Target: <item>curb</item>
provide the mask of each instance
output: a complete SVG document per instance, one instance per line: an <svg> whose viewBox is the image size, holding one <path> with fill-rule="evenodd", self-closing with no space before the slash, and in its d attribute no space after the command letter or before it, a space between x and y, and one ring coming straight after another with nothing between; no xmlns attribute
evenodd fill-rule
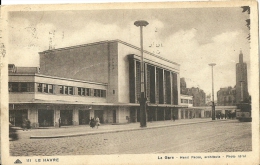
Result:
<svg viewBox="0 0 260 165"><path fill-rule="evenodd" d="M73 137L82 136L98 134L111 133L122 132L127 131L131 131L147 129L161 128L166 127L177 126L182 125L195 124L200 123L213 122L215 122L211 120L209 121L203 121L197 122L183 123L177 124L163 125L148 127L140 128L136 128L123 129L115 130L111 130L96 132L81 133L75 134L60 135L44 136L30 136L30 139L41 139L56 138L60 138ZM226 120L221 120L224 121L228 121Z"/></svg>

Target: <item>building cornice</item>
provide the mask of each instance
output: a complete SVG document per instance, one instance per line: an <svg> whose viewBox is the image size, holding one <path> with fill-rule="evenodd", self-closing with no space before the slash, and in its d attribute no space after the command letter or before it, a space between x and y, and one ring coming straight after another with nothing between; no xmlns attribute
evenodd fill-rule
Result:
<svg viewBox="0 0 260 165"><path fill-rule="evenodd" d="M107 86L109 84L105 83L94 82L81 80L67 78L52 76L45 75L36 73L9 73L8 77L9 76L31 76L40 77L54 79L63 80L77 82L83 83L94 84L99 85L103 85Z"/></svg>

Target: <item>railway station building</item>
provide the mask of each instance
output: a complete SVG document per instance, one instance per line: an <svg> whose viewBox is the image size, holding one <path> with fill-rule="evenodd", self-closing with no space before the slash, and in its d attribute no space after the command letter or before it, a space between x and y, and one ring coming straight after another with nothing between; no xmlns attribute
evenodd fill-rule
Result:
<svg viewBox="0 0 260 165"><path fill-rule="evenodd" d="M58 122L61 117L61 126L76 125L83 125L88 124L91 117L99 117L102 123L124 123L139 122L140 114L139 104L140 90L140 48L120 40L110 40L75 46L49 50L39 52L40 60L40 67L19 67L9 63L9 120L13 125L20 126L25 118L30 119L32 127L51 127L58 126ZM147 121L171 120L173 115L180 119L181 117L181 109L187 107L187 105L181 105L180 92L180 65L174 62L144 50L145 76L145 84L147 100Z"/></svg>

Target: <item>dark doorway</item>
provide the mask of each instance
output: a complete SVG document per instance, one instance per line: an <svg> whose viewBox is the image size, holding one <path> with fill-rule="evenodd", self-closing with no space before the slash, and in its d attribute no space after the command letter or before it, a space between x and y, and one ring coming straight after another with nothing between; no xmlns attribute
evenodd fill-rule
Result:
<svg viewBox="0 0 260 165"><path fill-rule="evenodd" d="M38 118L39 126L41 127L45 127L54 126L53 120L54 118L54 110L38 110Z"/></svg>
<svg viewBox="0 0 260 165"><path fill-rule="evenodd" d="M95 110L94 113L94 118L98 117L100 121L100 123L104 123L103 114L103 110Z"/></svg>
<svg viewBox="0 0 260 165"><path fill-rule="evenodd" d="M135 107L131 107L130 110L130 122L134 122L132 123L136 122L136 111Z"/></svg>
<svg viewBox="0 0 260 165"><path fill-rule="evenodd" d="M79 110L79 124L82 125L88 125L90 120L90 111L88 110Z"/></svg>
<svg viewBox="0 0 260 165"><path fill-rule="evenodd" d="M165 120L171 120L171 109L169 108L165 108Z"/></svg>
<svg viewBox="0 0 260 165"><path fill-rule="evenodd" d="M116 123L116 110L113 110L113 123Z"/></svg>
<svg viewBox="0 0 260 165"><path fill-rule="evenodd" d="M138 108L137 111L137 122L140 122L140 108Z"/></svg>
<svg viewBox="0 0 260 165"><path fill-rule="evenodd" d="M72 125L73 124L72 119L73 121L73 110L61 110L60 112L61 122L61 126L65 126Z"/></svg>
<svg viewBox="0 0 260 165"><path fill-rule="evenodd" d="M28 115L28 110L10 110L9 113L9 122L13 125L19 127L23 126L22 125L23 120L26 119L27 119Z"/></svg>
<svg viewBox="0 0 260 165"><path fill-rule="evenodd" d="M164 108L157 108L157 121L163 121L164 119Z"/></svg>

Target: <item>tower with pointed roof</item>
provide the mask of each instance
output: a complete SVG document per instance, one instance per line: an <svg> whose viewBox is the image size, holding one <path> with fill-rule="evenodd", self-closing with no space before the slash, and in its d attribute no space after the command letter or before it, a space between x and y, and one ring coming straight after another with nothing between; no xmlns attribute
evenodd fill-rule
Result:
<svg viewBox="0 0 260 165"><path fill-rule="evenodd" d="M239 59L239 63L236 64L236 102L239 103L244 102L248 102L249 95L248 93L248 89L247 72L247 65L244 61L243 63L243 55L242 50L240 50Z"/></svg>

